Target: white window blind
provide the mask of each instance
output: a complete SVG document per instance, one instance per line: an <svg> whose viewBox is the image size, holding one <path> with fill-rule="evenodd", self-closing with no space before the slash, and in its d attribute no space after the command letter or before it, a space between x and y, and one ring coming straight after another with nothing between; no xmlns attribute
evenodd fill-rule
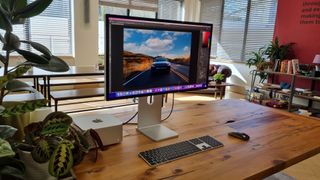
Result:
<svg viewBox="0 0 320 180"><path fill-rule="evenodd" d="M23 25L13 25L13 33L17 35L21 40L25 40L37 42L42 44L46 46L54 55L61 56L72 56L73 43L72 42L72 33L71 0L53 0L52 4L43 12L39 15L31 18L26 21ZM33 49L28 45L22 43L21 49L30 49L34 52L38 52ZM28 0L29 4L35 0ZM2 29L0 32L3 34L4 32Z"/></svg>
<svg viewBox="0 0 320 180"><path fill-rule="evenodd" d="M157 12L158 8L158 0L100 0L100 5L108 6L113 7L117 7L129 9L133 9L149 11L153 11Z"/></svg>
<svg viewBox="0 0 320 180"><path fill-rule="evenodd" d="M248 30L246 42L245 53L245 60L249 59L250 54L249 53L253 51L256 51L267 44L271 41L273 37L275 21L277 8L277 0L251 0L250 17L248 26Z"/></svg>
<svg viewBox="0 0 320 180"><path fill-rule="evenodd" d="M158 15L159 19L179 20L182 20L182 6L181 1L173 0L159 0L159 2L158 7L159 7L158 11Z"/></svg>
<svg viewBox="0 0 320 180"><path fill-rule="evenodd" d="M104 33L105 31L104 22L104 18L105 14L126 15L138 17L156 18L158 12L158 18L162 19L181 20L182 9L181 8L181 0L100 0L99 15L99 55L103 55L105 51L105 37Z"/></svg>
<svg viewBox="0 0 320 180"><path fill-rule="evenodd" d="M213 24L212 41L211 52L211 56L216 57L217 55L217 48L220 34L221 20L221 14L223 6L223 0L201 0L201 4L200 21L202 22L209 23Z"/></svg>
<svg viewBox="0 0 320 180"><path fill-rule="evenodd" d="M217 55L219 58L231 60L240 61L242 56L243 45L245 33L246 20L248 1L244 0L225 0L224 7L223 19L220 38L220 45L218 45Z"/></svg>
<svg viewBox="0 0 320 180"><path fill-rule="evenodd" d="M72 55L72 37L71 4L71 0L54 0L50 6L41 14L38 16L31 18L29 23L24 27L29 29L29 33L30 40L43 44L51 50L53 54L58 55L68 55L66 56Z"/></svg>
<svg viewBox="0 0 320 180"><path fill-rule="evenodd" d="M212 55L222 59L238 61L243 61L247 60L249 56L249 52L256 51L270 42L273 36L276 13L277 5L277 0L205 0L201 0L201 22L208 22L213 24L213 34ZM219 43L215 43L216 39Z"/></svg>

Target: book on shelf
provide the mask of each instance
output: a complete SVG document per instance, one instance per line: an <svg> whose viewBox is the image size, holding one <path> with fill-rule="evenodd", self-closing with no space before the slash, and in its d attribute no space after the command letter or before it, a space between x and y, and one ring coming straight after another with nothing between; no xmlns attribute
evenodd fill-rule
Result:
<svg viewBox="0 0 320 180"><path fill-rule="evenodd" d="M291 74L297 74L297 73L299 70L299 61L298 59L295 59L291 60L283 60L279 63L277 64L279 65L275 64L274 71L277 72L277 71L282 73Z"/></svg>
<svg viewBox="0 0 320 180"><path fill-rule="evenodd" d="M292 71L293 69L293 74L297 74L299 71L299 60L297 59L293 59L292 62L292 69L293 67Z"/></svg>

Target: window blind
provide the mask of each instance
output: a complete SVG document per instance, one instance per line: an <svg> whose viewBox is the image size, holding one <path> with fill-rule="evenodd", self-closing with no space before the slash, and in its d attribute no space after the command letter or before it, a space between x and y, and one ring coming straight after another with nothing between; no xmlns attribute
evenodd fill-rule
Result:
<svg viewBox="0 0 320 180"><path fill-rule="evenodd" d="M275 20L276 16L277 4L277 0L251 0L250 15L248 27L248 31L247 35L245 51L245 60L249 59L250 55L249 52L256 51L267 44L272 40L274 31Z"/></svg>
<svg viewBox="0 0 320 180"><path fill-rule="evenodd" d="M173 0L159 0L158 9L158 15L159 19L180 20L182 20L182 6L181 1Z"/></svg>
<svg viewBox="0 0 320 180"><path fill-rule="evenodd" d="M248 1L240 0L225 0L224 4L223 19L221 30L220 43L217 50L217 55L219 58L237 61L240 61L242 58L243 47L245 32L246 21L248 8Z"/></svg>
<svg viewBox="0 0 320 180"><path fill-rule="evenodd" d="M100 5L106 6L123 8L130 9L134 9L148 11L153 11L157 12L158 8L158 0L100 0Z"/></svg>
<svg viewBox="0 0 320 180"><path fill-rule="evenodd" d="M31 18L29 23L26 23L25 28L27 28L30 34L27 34L31 41L34 41L43 44L51 50L53 54L58 55L72 55L72 32L71 9L71 0L54 0L50 6L41 14L35 17Z"/></svg>
<svg viewBox="0 0 320 180"><path fill-rule="evenodd" d="M211 56L216 57L217 55L217 48L220 34L221 20L221 14L223 6L223 0L201 0L201 4L200 21L202 22L209 23L213 24L212 40L211 51Z"/></svg>

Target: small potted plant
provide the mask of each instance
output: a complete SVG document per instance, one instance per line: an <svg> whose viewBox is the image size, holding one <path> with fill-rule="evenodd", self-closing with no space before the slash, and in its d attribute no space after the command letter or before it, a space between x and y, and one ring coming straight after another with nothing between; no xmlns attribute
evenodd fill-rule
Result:
<svg viewBox="0 0 320 180"><path fill-rule="evenodd" d="M58 179L70 176L70 172L73 166L80 163L88 151L89 145L85 137L87 135L72 125L72 118L63 112L53 112L46 117L42 122L33 123L24 128L26 136L24 143L20 143L17 147L20 151L20 156L26 166L26 178L29 179Z"/></svg>
<svg viewBox="0 0 320 180"><path fill-rule="evenodd" d="M217 84L221 84L224 79L224 74L220 73L218 73L214 75L213 78L216 83Z"/></svg>
<svg viewBox="0 0 320 180"><path fill-rule="evenodd" d="M25 169L25 167L22 161L21 161L15 157L15 153L12 148L10 144L7 140L11 138L16 132L18 130L10 126L4 125L0 125L0 175L0 179L9 179L13 180L17 179L21 180L25 179L24 175Z"/></svg>

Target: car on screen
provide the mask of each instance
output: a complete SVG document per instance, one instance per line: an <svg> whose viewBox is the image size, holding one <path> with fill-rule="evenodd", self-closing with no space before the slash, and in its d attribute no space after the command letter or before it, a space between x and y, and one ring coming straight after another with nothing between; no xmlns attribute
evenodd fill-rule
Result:
<svg viewBox="0 0 320 180"><path fill-rule="evenodd" d="M171 64L168 60L167 58L161 57L156 57L153 62L152 66L151 67L151 72L153 73L157 72L161 73L162 72L169 73L171 68Z"/></svg>

